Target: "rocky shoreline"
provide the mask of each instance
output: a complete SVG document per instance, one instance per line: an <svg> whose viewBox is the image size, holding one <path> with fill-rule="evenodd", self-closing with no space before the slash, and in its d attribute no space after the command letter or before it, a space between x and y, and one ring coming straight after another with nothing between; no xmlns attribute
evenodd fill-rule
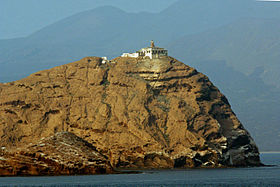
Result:
<svg viewBox="0 0 280 187"><path fill-rule="evenodd" d="M149 170L154 171L171 169L173 170L188 169L186 168L176 167L176 160L172 162L175 165L171 168L161 168L157 167L143 168L113 168L108 161L107 157L99 153L94 146L73 134L68 132L60 132L48 138L44 138L37 144L31 144L23 148L8 151L3 148L0 152L0 176L44 176L77 175L109 174L137 174ZM204 168L212 169L217 167L200 166L202 167L188 167L194 169ZM220 166L217 168L233 168L233 166ZM266 166L261 164L258 166Z"/></svg>
<svg viewBox="0 0 280 187"><path fill-rule="evenodd" d="M48 175L52 176L59 175L81 175L102 174L117 173L113 169L105 156L99 153L94 146L73 134L68 132L59 132L53 136L43 139L37 144L31 144L25 147L17 149L13 151L8 151L2 150L0 153L0 176L41 176Z"/></svg>

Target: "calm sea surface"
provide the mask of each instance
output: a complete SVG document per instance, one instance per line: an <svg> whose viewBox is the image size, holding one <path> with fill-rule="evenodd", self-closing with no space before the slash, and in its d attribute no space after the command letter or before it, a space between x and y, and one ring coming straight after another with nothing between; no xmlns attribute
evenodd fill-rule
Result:
<svg viewBox="0 0 280 187"><path fill-rule="evenodd" d="M67 186L194 186L198 187L203 186L266 186L280 186L280 153L262 153L261 158L263 163L269 165L277 165L273 167L240 168L228 169L197 169L177 170L145 171L140 174L128 174L106 175L80 176L43 177L6 177L0 178L0 186Z"/></svg>

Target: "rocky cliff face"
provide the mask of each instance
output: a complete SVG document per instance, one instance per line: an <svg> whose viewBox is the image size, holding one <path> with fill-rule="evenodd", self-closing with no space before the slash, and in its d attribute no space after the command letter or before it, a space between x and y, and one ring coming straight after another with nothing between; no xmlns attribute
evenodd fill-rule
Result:
<svg viewBox="0 0 280 187"><path fill-rule="evenodd" d="M0 85L0 127L1 145L8 148L19 147L27 143L34 143L43 137L47 137L61 131L66 131L74 133L95 146L100 153L107 156L112 166L122 168L162 168L185 167L213 167L236 166L255 166L260 165L259 152L253 140L232 111L227 100L209 80L206 76L198 72L194 69L170 57L158 59L123 58L119 57L103 65L102 58L88 57L79 61L47 70L35 73L24 79L17 81Z"/></svg>
<svg viewBox="0 0 280 187"><path fill-rule="evenodd" d="M91 174L97 174L112 173L114 172L106 157L97 151L94 146L73 134L68 132L60 132L48 138L43 138L36 144L31 143L23 148L19 148L13 151L8 151L3 148L0 152L0 176L27 175L58 175Z"/></svg>

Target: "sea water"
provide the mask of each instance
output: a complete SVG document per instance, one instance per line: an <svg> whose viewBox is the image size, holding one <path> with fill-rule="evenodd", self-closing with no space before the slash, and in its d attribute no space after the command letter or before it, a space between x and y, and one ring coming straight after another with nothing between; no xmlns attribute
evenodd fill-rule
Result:
<svg viewBox="0 0 280 187"><path fill-rule="evenodd" d="M198 187L203 186L266 186L280 186L280 153L262 153L261 158L262 162L267 165L276 165L272 167L262 167L240 168L214 169L189 169L155 170L144 171L138 174L122 174L102 175L80 176L65 176L43 177L4 177L0 178L0 186L57 186L61 187L66 186L121 186L148 186L146 187L155 186L194 186Z"/></svg>

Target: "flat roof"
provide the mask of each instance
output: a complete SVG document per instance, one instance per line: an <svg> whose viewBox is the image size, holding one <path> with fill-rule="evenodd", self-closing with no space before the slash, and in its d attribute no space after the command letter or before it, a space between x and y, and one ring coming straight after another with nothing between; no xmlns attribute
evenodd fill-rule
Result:
<svg viewBox="0 0 280 187"><path fill-rule="evenodd" d="M155 47L151 48L153 47L146 47L148 48L143 48L138 51L145 49L154 49L163 50L167 50L165 48Z"/></svg>

